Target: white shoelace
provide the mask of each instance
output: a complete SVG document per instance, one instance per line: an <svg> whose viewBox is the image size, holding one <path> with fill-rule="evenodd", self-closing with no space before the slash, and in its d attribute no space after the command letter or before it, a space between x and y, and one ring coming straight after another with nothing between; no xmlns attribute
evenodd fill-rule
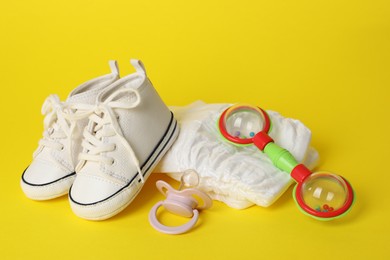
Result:
<svg viewBox="0 0 390 260"><path fill-rule="evenodd" d="M143 174L140 168L139 160L137 158L130 144L128 143L123 134L114 111L116 109L131 109L137 107L141 100L138 91L130 88L124 88L118 90L113 93L103 102L98 104L94 109L89 118L94 127L88 131L84 130L84 138L82 144L84 150L79 156L79 162L76 168L76 172L80 172L80 171L87 161L93 161L108 164L114 164L114 158L106 157L103 153L112 151L116 149L116 145L112 143L104 143L103 141L104 137L118 136L120 141L132 159L136 166L142 182L144 182ZM120 97L121 94L135 94L136 98L135 102L121 101L116 101L113 99Z"/></svg>
<svg viewBox="0 0 390 260"><path fill-rule="evenodd" d="M44 123L44 127L43 138L39 141L39 145L38 149L34 152L33 157L35 158L40 151L45 147L58 150L64 150L64 145L59 142L59 139L67 139L69 149L68 150L68 155L71 162L74 166L73 158L71 154L72 148L72 135L73 135L77 120L85 118L89 115L87 111L83 111L85 108L80 104L70 104L65 102L61 102L57 95L50 95L44 102L41 111L44 116L45 114Z"/></svg>

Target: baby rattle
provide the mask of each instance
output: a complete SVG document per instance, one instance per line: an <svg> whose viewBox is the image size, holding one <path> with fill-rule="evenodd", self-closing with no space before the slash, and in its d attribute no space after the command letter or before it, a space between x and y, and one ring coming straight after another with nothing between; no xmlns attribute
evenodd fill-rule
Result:
<svg viewBox="0 0 390 260"><path fill-rule="evenodd" d="M345 215L350 209L354 200L354 193L352 187L347 180L340 176L329 172L322 171L313 173L304 164L299 164L289 151L278 146L268 134L271 127L271 122L267 113L260 108L249 105L238 104L230 107L223 112L220 117L218 123L219 129L224 138L236 145L246 145L255 144L262 151L267 154L276 167L288 173L297 183L293 191L293 196L299 208L305 213L319 220L331 220Z"/></svg>

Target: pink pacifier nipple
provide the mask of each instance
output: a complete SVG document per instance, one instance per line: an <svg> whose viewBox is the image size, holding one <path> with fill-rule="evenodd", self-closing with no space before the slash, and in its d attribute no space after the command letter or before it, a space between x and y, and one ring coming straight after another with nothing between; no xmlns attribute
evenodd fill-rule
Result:
<svg viewBox="0 0 390 260"><path fill-rule="evenodd" d="M191 229L197 222L199 215L199 210L210 208L212 205L212 200L207 194L195 188L190 188L181 190L181 187L186 186L197 186L198 182L198 174L192 170L188 170L183 173L179 190L176 190L167 183L160 180L156 182L157 189L167 198L163 201L160 201L154 205L149 214L149 220L151 225L157 230L163 233L170 234L181 234ZM191 220L185 224L180 226L166 226L160 223L157 217L157 211L162 206L169 212L173 214L189 218L191 218ZM198 201L195 197L201 199L202 204L200 206Z"/></svg>

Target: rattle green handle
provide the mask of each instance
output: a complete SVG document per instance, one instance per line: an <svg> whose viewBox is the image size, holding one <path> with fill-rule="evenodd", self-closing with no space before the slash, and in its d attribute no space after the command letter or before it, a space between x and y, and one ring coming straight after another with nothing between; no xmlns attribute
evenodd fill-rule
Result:
<svg viewBox="0 0 390 260"><path fill-rule="evenodd" d="M291 176L296 182L301 183L307 177L313 173L303 164L299 164L291 153L285 149L282 148L275 144L273 139L269 136L267 132L261 131L254 136L252 141L260 150L267 154L275 166L285 172L290 173Z"/></svg>
<svg viewBox="0 0 390 260"><path fill-rule="evenodd" d="M269 142L265 147L263 151L267 154L275 166L280 169L288 173L291 173L294 168L298 165L298 163L291 153L285 149L284 149L277 145L273 142Z"/></svg>

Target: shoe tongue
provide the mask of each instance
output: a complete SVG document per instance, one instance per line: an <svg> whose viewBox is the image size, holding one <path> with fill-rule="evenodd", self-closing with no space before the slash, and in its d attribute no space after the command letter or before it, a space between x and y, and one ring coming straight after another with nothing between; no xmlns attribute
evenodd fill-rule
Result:
<svg viewBox="0 0 390 260"><path fill-rule="evenodd" d="M87 104L95 104L96 100L96 97L98 93L98 90L94 90L86 92L85 92L73 95L68 97L66 101L67 103L74 104L78 103Z"/></svg>
<svg viewBox="0 0 390 260"><path fill-rule="evenodd" d="M131 102L135 102L137 99L137 97L135 93L130 92L121 92L123 93L119 92L124 89L129 88L128 86L120 86L116 88L103 94L98 96L98 101L101 102L107 102L109 97L112 98L111 101L118 102L126 102L124 103Z"/></svg>
<svg viewBox="0 0 390 260"><path fill-rule="evenodd" d="M146 78L144 74L135 73L122 78L100 93L99 94L97 98L98 102L103 102L107 100L111 95L115 95L115 93L123 89L132 89L137 90L142 87L142 85L146 82ZM118 94L118 96L114 98L117 102L119 98L122 102L123 99L131 100L135 96L133 94L125 93L121 93L123 94Z"/></svg>

